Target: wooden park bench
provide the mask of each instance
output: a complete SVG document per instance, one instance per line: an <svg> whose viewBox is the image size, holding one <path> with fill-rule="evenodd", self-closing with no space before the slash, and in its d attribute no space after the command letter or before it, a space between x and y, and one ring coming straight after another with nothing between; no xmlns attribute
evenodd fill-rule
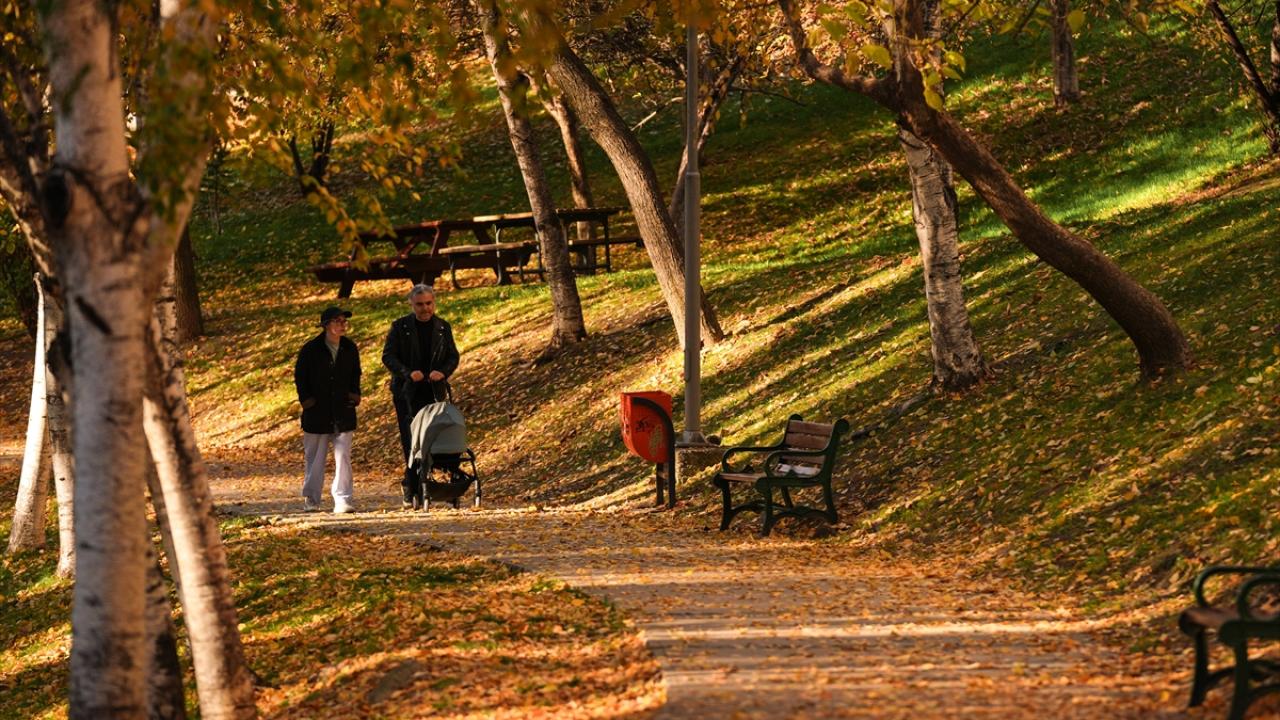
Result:
<svg viewBox="0 0 1280 720"><path fill-rule="evenodd" d="M1280 640L1280 614L1274 606L1274 592L1280 589L1280 567L1213 566L1201 571L1194 584L1196 605L1183 612L1179 619L1179 628L1195 642L1194 672L1190 706L1194 707L1202 704L1209 690L1228 677L1234 678L1233 696L1228 716L1229 720L1240 720L1252 702L1263 695L1280 690L1280 663L1250 656L1248 646L1250 640ZM1225 575L1243 576L1243 581L1231 605L1215 605L1206 600L1205 585L1211 578ZM1211 672L1209 668L1210 647L1208 637L1210 630L1216 635L1218 641L1232 650L1235 657L1235 664Z"/></svg>
<svg viewBox="0 0 1280 720"><path fill-rule="evenodd" d="M512 242L503 238L504 231L519 228L534 230L533 213L515 213L459 219L434 220L395 228L392 234L362 233L358 237L348 259L314 266L309 269L321 282L339 282L339 298L349 297L355 282L362 280L404 279L431 285L447 270L454 285L458 289L457 269L493 269L499 284L508 284L513 270L523 280L529 260L538 254L538 266L529 272L544 274L536 240L532 238ZM594 272L597 268L595 248L605 247L604 270L611 270L610 246L641 243L637 237L610 237L609 218L619 212L620 207L563 209L556 212L566 230L573 223L584 222L600 227L600 233L585 241L569 241L569 250L580 258L574 268L581 272ZM395 254L370 257L369 247L387 241L394 246ZM469 232L476 240L470 244L450 244L454 232Z"/></svg>
<svg viewBox="0 0 1280 720"><path fill-rule="evenodd" d="M587 274L593 274L602 267L605 272L612 272L610 247L615 246L626 246L643 247L642 237L632 236L611 237L607 234L590 238L576 239L571 237L568 241L568 247L571 253L578 256L578 260L575 264L575 270ZM604 258L602 264L597 261L595 250L601 247L604 251Z"/></svg>
<svg viewBox="0 0 1280 720"><path fill-rule="evenodd" d="M513 242L498 242L450 246L441 249L438 254L447 260L452 285L456 289L460 287L457 278L457 270L462 268L491 267L495 272L498 284L503 285L510 283L508 268L514 268L523 284L525 280L526 265L538 249L537 243L532 240ZM542 275L541 262L538 267L530 272Z"/></svg>
<svg viewBox="0 0 1280 720"><path fill-rule="evenodd" d="M849 432L849 423L841 418L833 424L806 422L798 415L792 415L787 423L782 441L775 445L754 447L744 446L727 448L722 458L722 468L713 479L713 483L722 490L723 508L720 530L726 530L737 513L748 510L763 513L763 535L768 535L778 519L790 516L818 516L835 525L838 520L832 487L832 473L841 437ZM796 505L790 491L821 487L825 509ZM768 453L758 469L749 463L735 469L730 462L731 456L742 453ZM760 497L736 506L732 504L731 488L736 485L751 487ZM783 505L774 502L774 489L780 491Z"/></svg>

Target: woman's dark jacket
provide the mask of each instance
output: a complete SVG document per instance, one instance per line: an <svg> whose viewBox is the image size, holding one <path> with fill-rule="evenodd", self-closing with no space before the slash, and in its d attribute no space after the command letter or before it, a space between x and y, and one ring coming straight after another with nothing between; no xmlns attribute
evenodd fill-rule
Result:
<svg viewBox="0 0 1280 720"><path fill-rule="evenodd" d="M440 371L447 380L458 367L459 355L449 323L433 315L431 322L431 357L428 362L422 362L421 351L416 332L416 317L411 313L393 322L384 344L382 362L390 370L392 396L407 398L412 395L414 382L409 378L412 371L417 368L428 374L434 370Z"/></svg>
<svg viewBox="0 0 1280 720"><path fill-rule="evenodd" d="M360 383L361 371L358 348L352 341L345 337L340 338L336 359L325 344L325 334L321 333L301 347L295 366L294 377L298 398L303 408L301 421L303 432L321 434L352 431L356 428L356 409L361 397Z"/></svg>

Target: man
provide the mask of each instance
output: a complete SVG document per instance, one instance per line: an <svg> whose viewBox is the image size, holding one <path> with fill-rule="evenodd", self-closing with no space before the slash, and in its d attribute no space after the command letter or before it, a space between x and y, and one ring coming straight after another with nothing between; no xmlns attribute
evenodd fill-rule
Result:
<svg viewBox="0 0 1280 720"><path fill-rule="evenodd" d="M412 312L394 321L384 344L382 360L392 376L390 386L405 463L404 475L402 480L403 508L419 509L423 507L423 489L416 474L408 467L411 444L410 425L417 412L427 405L448 399L447 380L457 368L459 356L449 324L435 315L435 296L433 287L417 283L410 292L408 298Z"/></svg>
<svg viewBox="0 0 1280 720"><path fill-rule="evenodd" d="M323 311L320 321L323 331L301 348L295 364L294 377L298 399L302 407L301 423L303 431L305 458L305 477L302 490L305 511L319 511L328 449L332 445L335 462L335 472L331 489L335 513L354 512L351 455L352 436L356 426L356 407L361 401L359 352L354 342L345 337L352 312L332 306Z"/></svg>

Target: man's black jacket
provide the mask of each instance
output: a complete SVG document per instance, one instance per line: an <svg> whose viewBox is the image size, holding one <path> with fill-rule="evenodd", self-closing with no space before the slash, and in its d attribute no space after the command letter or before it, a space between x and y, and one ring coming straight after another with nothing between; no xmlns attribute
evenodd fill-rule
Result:
<svg viewBox="0 0 1280 720"><path fill-rule="evenodd" d="M356 428L356 408L361 398L360 382L361 370L358 349L352 341L345 337L340 338L336 359L325 344L325 335L321 333L301 347L295 366L294 377L299 401L303 408L301 421L303 432L321 434L352 431Z"/></svg>
<svg viewBox="0 0 1280 720"><path fill-rule="evenodd" d="M427 375L433 370L439 370L447 380L458 367L459 355L449 323L434 315L431 321L432 340L430 345L432 357L425 364L420 356L421 351L416 332L416 317L411 313L393 322L384 344L382 362L390 370L392 396L407 398L412 395L413 385L410 375L414 369L420 369Z"/></svg>

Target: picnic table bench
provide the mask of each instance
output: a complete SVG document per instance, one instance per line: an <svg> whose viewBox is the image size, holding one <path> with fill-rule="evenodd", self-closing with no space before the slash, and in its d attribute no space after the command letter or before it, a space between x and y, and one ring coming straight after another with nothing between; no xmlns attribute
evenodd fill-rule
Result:
<svg viewBox="0 0 1280 720"><path fill-rule="evenodd" d="M314 266L309 269L320 282L339 282L339 298L349 297L355 283L360 280L389 279L407 279L416 283L433 284L447 270L456 289L458 269L493 269L499 284L509 284L513 268L523 282L528 264L536 255L539 264L528 272L543 275L543 269L536 237L512 241L502 235L514 229L535 230L533 213L513 213L458 219L433 220L395 228L393 234L363 233L359 235L348 259ZM591 274L601 267L596 258L595 248L604 247L604 270L612 270L610 248L614 245L641 245L639 237L611 237L608 218L620 212L620 207L557 209L557 215L567 234L570 224L585 222L601 228L595 237L582 240L571 239L568 243L571 253L577 257L575 270ZM369 257L369 247L379 242L391 242L396 252L392 255ZM468 244L450 244L456 233L469 233L476 241ZM363 268L359 260L365 258Z"/></svg>
<svg viewBox="0 0 1280 720"><path fill-rule="evenodd" d="M1194 582L1195 605L1182 613L1179 618L1179 628L1193 639L1195 647L1194 670L1190 706L1195 707L1203 703L1209 690L1230 676L1235 682L1228 716L1229 720L1241 720L1252 702L1265 694L1280 691L1280 663L1259 657L1250 657L1249 640L1280 640L1280 614L1275 606L1275 591L1280 588L1280 567L1230 566L1210 566L1199 574ZM1214 604L1207 599L1205 589L1207 581L1218 576L1234 576L1243 579L1232 603L1228 605ZM1211 672L1209 666L1209 649L1208 634L1212 630L1218 641L1233 651L1235 663Z"/></svg>
<svg viewBox="0 0 1280 720"><path fill-rule="evenodd" d="M738 446L727 449L722 457L722 467L713 479L713 484L721 489L723 498L721 530L726 530L734 516L747 510L759 512L763 515L763 535L768 535L776 521L786 516L819 516L834 525L838 520L832 486L832 472L841 437L849 432L849 423L841 418L833 424L807 422L799 415L792 415L787 422L783 438L778 444L767 446ZM791 490L821 487L825 508L800 506L793 501ZM758 468L750 463L735 468L730 462L731 456L745 453L768 453ZM731 489L734 485L752 488L760 497L735 506L732 502ZM781 505L774 502L774 490L779 490L783 501Z"/></svg>

